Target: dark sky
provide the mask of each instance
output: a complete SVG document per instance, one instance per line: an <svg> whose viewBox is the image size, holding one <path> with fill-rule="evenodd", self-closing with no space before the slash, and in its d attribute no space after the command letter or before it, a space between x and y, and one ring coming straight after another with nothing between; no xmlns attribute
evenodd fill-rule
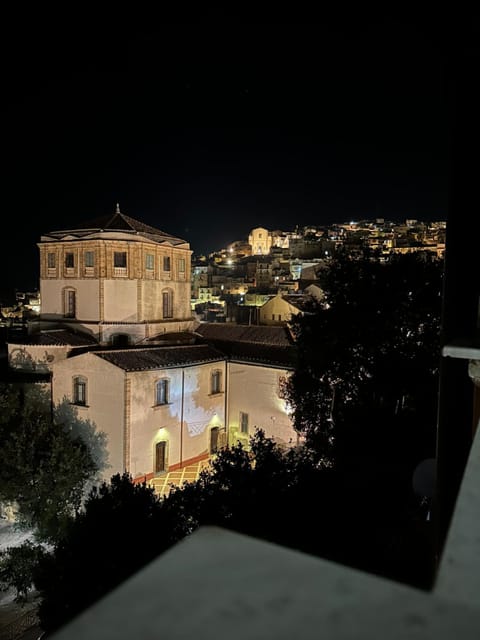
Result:
<svg viewBox="0 0 480 640"><path fill-rule="evenodd" d="M74 226L78 222L113 212L118 201L123 212L189 241L195 253L213 251L234 240L245 238L254 226L290 230L297 225L320 224L365 217L446 219L448 194L448 139L449 117L445 81L444 21L391 15L296 21L286 15L250 23L239 15L197 14L182 22L160 16L129 20L127 16L97 19L80 15L57 15L54 22L44 15L12 16L3 21L1 50L2 192L2 223L11 253L2 252L3 292L9 288L28 289L38 286L38 252L36 244L42 232Z"/></svg>

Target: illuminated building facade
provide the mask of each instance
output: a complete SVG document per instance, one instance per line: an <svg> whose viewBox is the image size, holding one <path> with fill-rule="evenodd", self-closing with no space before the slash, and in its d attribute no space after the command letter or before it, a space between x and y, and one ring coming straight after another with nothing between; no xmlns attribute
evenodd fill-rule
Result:
<svg viewBox="0 0 480 640"><path fill-rule="evenodd" d="M29 324L29 335L8 344L10 368L49 375L53 404L65 402L106 436L109 467L104 472L105 478L127 470L136 479L148 479L208 458L228 443L240 442L247 444L256 427L264 429L266 435L289 447L297 441L278 382L293 370L293 344L287 327L230 326L195 322L191 316L190 295L190 248L186 242L157 230L121 213L117 207L116 214L72 230L53 232L43 236L39 244L41 269L41 318Z"/></svg>

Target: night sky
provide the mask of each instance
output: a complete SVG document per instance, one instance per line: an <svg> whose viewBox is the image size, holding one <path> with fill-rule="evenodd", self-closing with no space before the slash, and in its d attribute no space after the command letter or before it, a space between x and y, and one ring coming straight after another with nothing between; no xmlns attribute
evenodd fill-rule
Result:
<svg viewBox="0 0 480 640"><path fill-rule="evenodd" d="M188 15L188 24L160 17L128 20L128 16L94 20L89 16L56 16L56 23L44 15L13 16L4 21L1 47L2 101L2 226L14 257L2 251L2 294L38 287L38 241L42 232L74 227L76 223L113 212L117 201L124 213L189 241L196 254L213 251L234 240L246 239L253 226L282 229L363 218L444 220L447 215L449 183L449 120L442 21L393 15L297 22L279 14L275 20L250 22L237 15L213 15Z"/></svg>

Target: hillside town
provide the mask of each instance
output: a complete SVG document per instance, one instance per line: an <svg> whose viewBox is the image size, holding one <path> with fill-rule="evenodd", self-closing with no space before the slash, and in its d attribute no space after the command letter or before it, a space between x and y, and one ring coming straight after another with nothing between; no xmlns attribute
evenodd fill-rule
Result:
<svg viewBox="0 0 480 640"><path fill-rule="evenodd" d="M318 276L339 249L346 246L353 253L362 251L367 248L379 255L380 260L385 260L389 255L398 253L427 252L442 259L444 253L446 221L427 222L409 218L401 223L377 219L353 221L325 226L308 226L291 231L271 230L261 227L253 228L245 239L233 241L224 248L206 255L193 254L191 262L191 309L198 321L264 325L282 325L302 310L312 297L320 300L322 295ZM40 313L40 291L16 291L14 303L0 307L0 323L4 326L22 327L31 318Z"/></svg>

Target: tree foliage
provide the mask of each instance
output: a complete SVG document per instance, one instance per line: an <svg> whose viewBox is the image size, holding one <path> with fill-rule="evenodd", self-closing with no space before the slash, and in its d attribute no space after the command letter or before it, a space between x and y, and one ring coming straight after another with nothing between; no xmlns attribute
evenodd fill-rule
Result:
<svg viewBox="0 0 480 640"><path fill-rule="evenodd" d="M313 497L314 483L307 481L319 473L319 466L304 449L284 451L259 431L252 440L250 451L240 445L220 451L210 468L202 472L198 480L172 489L168 496L160 497L145 483L135 485L128 474L114 475L110 481L92 490L82 510L72 522L50 556L42 559L35 574L35 583L42 596L40 615L43 627L48 630L55 629L116 586L159 554L204 524L214 524L293 546L313 549L314 532L319 530L315 514L301 505ZM299 526L298 518L309 519L312 534L305 536L306 526Z"/></svg>
<svg viewBox="0 0 480 640"><path fill-rule="evenodd" d="M98 469L87 445L80 435L72 435L72 423L57 424L53 419L48 393L37 385L24 386L7 384L0 388L0 405L3 409L0 427L0 500L15 503L19 524L34 531L39 539L52 542L58 537L70 518L80 510L87 482L96 474Z"/></svg>
<svg viewBox="0 0 480 640"><path fill-rule="evenodd" d="M425 554L412 554L411 533L393 509L381 509L382 492L372 501L365 501L363 484L352 488L343 474L317 461L310 450L303 446L284 450L258 428L252 437L248 449L239 444L221 451L197 480L172 489L167 496L160 497L146 484L134 484L129 474L117 475L91 492L84 509L75 519L51 555L42 559L35 572L35 584L41 595L40 619L44 629L51 630L58 628L174 544L192 533L202 525L216 525L369 571L413 581L419 577L425 566ZM385 535L396 525L395 537Z"/></svg>
<svg viewBox="0 0 480 640"><path fill-rule="evenodd" d="M314 313L295 318L292 323L298 346L298 360L296 368L285 388L285 396L291 407L295 427L318 454L326 455L338 464L353 457L359 459L362 453L388 456L391 452L385 451L385 434L404 433L414 438L408 451L415 449L417 460L432 454L434 449L440 349L439 341L443 263L425 254L394 255L385 264L369 255L354 257L346 253L339 253L324 273L322 287L326 297ZM396 454L410 455L401 445ZM396 444L407 441L405 437L400 437Z"/></svg>
<svg viewBox="0 0 480 640"><path fill-rule="evenodd" d="M33 585L33 573L43 557L48 553L42 545L35 544L31 541L27 541L21 545L10 547L5 550L0 552L0 590L7 591L12 588L15 590L15 602L22 604L26 602Z"/></svg>
<svg viewBox="0 0 480 640"><path fill-rule="evenodd" d="M42 597L40 616L42 627L46 630L57 628L129 576L171 544L167 526L162 526L161 520L160 499L151 487L141 484L134 484L128 474L118 475L112 477L110 482L93 488L84 504L84 508L69 525L63 538L55 545L53 553L40 562L35 574L35 584Z"/></svg>

